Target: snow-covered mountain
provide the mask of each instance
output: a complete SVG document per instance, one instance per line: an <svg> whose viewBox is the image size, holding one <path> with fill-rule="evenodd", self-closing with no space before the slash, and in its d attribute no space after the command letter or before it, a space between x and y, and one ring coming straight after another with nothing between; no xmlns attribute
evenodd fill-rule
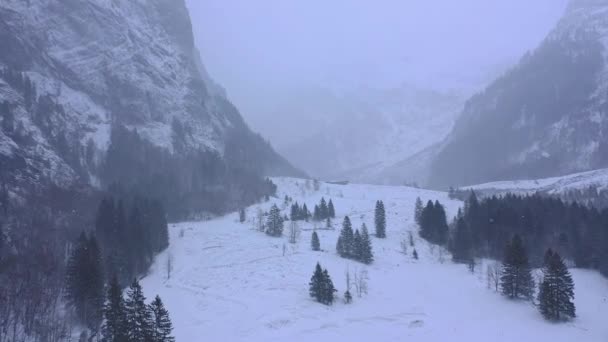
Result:
<svg viewBox="0 0 608 342"><path fill-rule="evenodd" d="M3 178L16 187L35 186L45 183L66 187L82 184L100 185L112 180L105 179L103 170L108 149L111 144L113 127L121 126L142 139L142 143L171 155L191 156L203 153L216 154L237 169L254 169L266 174L298 173L259 136L250 131L237 110L226 97L222 88L213 82L205 70L194 42L189 16L184 0L4 0L0 4L0 116L2 123L0 134L0 159ZM192 178L193 168L184 166L178 179ZM154 170L156 166L141 163L142 170Z"/></svg>
<svg viewBox="0 0 608 342"><path fill-rule="evenodd" d="M503 179L535 178L560 175L608 166L608 62L608 0L573 0L555 28L536 50L523 57L519 64L484 90L467 101L464 111L432 164L430 182L434 186L460 185Z"/></svg>
<svg viewBox="0 0 608 342"><path fill-rule="evenodd" d="M321 183L317 192L302 179L273 179L278 186L278 199L247 208L248 222L241 224L236 213L208 221L179 223L170 226L170 247L157 257L149 275L141 281L148 299L159 293L170 312L177 341L209 340L216 341L351 341L489 341L604 341L608 331L605 321L608 305L605 299L608 285L600 273L578 269L571 270L575 283L575 299L577 318L570 323L558 324L545 321L534 306L528 303L507 300L495 291L494 285L488 286L486 276L487 265L478 265L472 275L465 265L452 263L450 255L438 246L432 246L417 236L418 228L414 221L414 207L417 196L424 200L438 200L445 205L449 217L455 215L462 202L448 199L447 193L398 186L340 185ZM274 202L281 207L285 194L301 204L315 205L323 197L332 199L336 209L335 229L325 230L321 224L299 222L301 233L297 244L290 244L286 238L272 238L255 229L258 210L268 210ZM373 230L375 201L382 198L386 206L387 239L373 238L374 263L366 265L338 257L335 250L342 218L348 214L355 229L365 223ZM308 285L317 262L327 269L338 292L336 302L330 307L314 302L309 296ZM358 297L353 283L351 290L355 294L352 304L343 303L347 269L354 284L354 274L368 274L367 294ZM309 247L313 228L317 228L322 251L316 252ZM403 253L401 241L408 241L411 232L416 246L407 245L407 252ZM167 271L168 259L173 263L169 278ZM419 255L418 261L411 257L414 247ZM282 212L289 214L289 206L285 205Z"/></svg>
<svg viewBox="0 0 608 342"><path fill-rule="evenodd" d="M297 166L306 170L313 175L326 179L346 179L354 181L381 183L402 183L405 179L401 177L397 180L384 176L385 170L444 139L452 127L457 113L462 109L463 97L453 92L442 92L409 85L391 89L379 89L363 88L340 95L341 112L328 123L321 123L314 133L280 150Z"/></svg>

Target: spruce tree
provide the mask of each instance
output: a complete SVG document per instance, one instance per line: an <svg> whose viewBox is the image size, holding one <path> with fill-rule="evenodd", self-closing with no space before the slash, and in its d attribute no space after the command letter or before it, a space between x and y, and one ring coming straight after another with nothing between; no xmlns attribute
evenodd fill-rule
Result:
<svg viewBox="0 0 608 342"><path fill-rule="evenodd" d="M346 304L350 304L352 301L352 296L349 290L346 290L344 294L344 299Z"/></svg>
<svg viewBox="0 0 608 342"><path fill-rule="evenodd" d="M320 243L318 235L316 231L313 231L311 241L311 247L313 251L320 251Z"/></svg>
<svg viewBox="0 0 608 342"><path fill-rule="evenodd" d="M333 304L334 298L334 293L337 292L337 291L334 286L330 276L328 273L327 269L324 269L323 274L323 281L322 292L323 290L322 296L323 300L322 302L327 305L329 305Z"/></svg>
<svg viewBox="0 0 608 342"><path fill-rule="evenodd" d="M371 241L366 225L363 223L361 231L362 231L361 235L361 239L360 261L366 264L369 264L373 262L373 255Z"/></svg>
<svg viewBox="0 0 608 342"><path fill-rule="evenodd" d="M152 342L174 342L175 338L171 336L172 330L173 330L171 321L169 316L169 312L165 308L160 297L157 295L154 300L149 306L150 310L152 314Z"/></svg>
<svg viewBox="0 0 608 342"><path fill-rule="evenodd" d="M240 223L244 223L246 220L246 212L245 208L241 208L239 211L239 221Z"/></svg>
<svg viewBox="0 0 608 342"><path fill-rule="evenodd" d="M267 222L266 234L274 237L278 237L282 236L284 225L284 220L282 216L279 208L274 203L270 210Z"/></svg>
<svg viewBox="0 0 608 342"><path fill-rule="evenodd" d="M121 288L115 275L113 276L107 291L107 301L105 305L104 312L105 321L102 330L102 342L128 342L128 327L126 324L126 317L123 297Z"/></svg>
<svg viewBox="0 0 608 342"><path fill-rule="evenodd" d="M434 228L435 232L434 236L435 242L440 245L444 245L447 243L448 235L448 228L447 219L444 207L437 201L435 201L434 208L434 216L435 220L434 221L435 226Z"/></svg>
<svg viewBox="0 0 608 342"><path fill-rule="evenodd" d="M324 278L323 271L319 263L317 263L315 269L314 273L309 284L309 295L313 298L318 302L323 303Z"/></svg>
<svg viewBox="0 0 608 342"><path fill-rule="evenodd" d="M301 210L302 219L304 219L307 223L310 219L311 215L309 209L308 209L306 204L303 204L302 211Z"/></svg>
<svg viewBox="0 0 608 342"><path fill-rule="evenodd" d="M415 260L418 260L418 254L416 250L417 249L414 249L412 255Z"/></svg>
<svg viewBox="0 0 608 342"><path fill-rule="evenodd" d="M334 205L331 199L330 198L328 205L328 218L335 218L335 210Z"/></svg>
<svg viewBox="0 0 608 342"><path fill-rule="evenodd" d="M516 234L511 241L505 248L505 254L503 262L501 278L501 290L504 295L512 299L522 298L528 300L532 298L534 291L534 285L526 251L523 245L521 238Z"/></svg>
<svg viewBox="0 0 608 342"><path fill-rule="evenodd" d="M452 243L450 245L454 262L467 263L473 258L472 251L472 238L467 224L463 217L458 217L456 220L456 225L455 229Z"/></svg>
<svg viewBox="0 0 608 342"><path fill-rule="evenodd" d="M376 203L375 214L375 219L376 237L381 238L386 238L386 216L385 209L384 205L382 201L377 201Z"/></svg>
<svg viewBox="0 0 608 342"><path fill-rule="evenodd" d="M319 216L320 220L324 220L329 217L329 212L327 204L324 198L322 198L320 202L319 209Z"/></svg>
<svg viewBox="0 0 608 342"><path fill-rule="evenodd" d="M345 216L343 223L343 225L340 236L342 249L342 253L341 256L348 258L352 258L354 251L354 234L352 229L352 225L349 217Z"/></svg>
<svg viewBox="0 0 608 342"><path fill-rule="evenodd" d="M361 261L362 259L361 253L362 251L362 240L361 235L358 229L356 229L354 234L353 241L353 248L352 257L354 260Z"/></svg>
<svg viewBox="0 0 608 342"><path fill-rule="evenodd" d="M545 254L543 271L544 277L539 290L538 299L540 312L546 319L554 321L564 320L576 317L574 301L574 284L571 276L567 268L559 254L552 252L550 248Z"/></svg>
<svg viewBox="0 0 608 342"><path fill-rule="evenodd" d="M297 202L294 204L292 204L290 213L290 217L291 221L296 221L301 219L301 216L299 210L299 206Z"/></svg>
<svg viewBox="0 0 608 342"><path fill-rule="evenodd" d="M320 221L322 219L321 216L320 209L318 205L315 205L313 213L313 220L318 221Z"/></svg>
<svg viewBox="0 0 608 342"><path fill-rule="evenodd" d="M127 291L127 298L125 302L125 320L128 330L128 342L149 342L152 338L152 316L148 306L146 305L144 295L141 286L135 278Z"/></svg>
<svg viewBox="0 0 608 342"><path fill-rule="evenodd" d="M343 239L342 236L339 236L336 243L336 252L342 257L346 257L346 256Z"/></svg>

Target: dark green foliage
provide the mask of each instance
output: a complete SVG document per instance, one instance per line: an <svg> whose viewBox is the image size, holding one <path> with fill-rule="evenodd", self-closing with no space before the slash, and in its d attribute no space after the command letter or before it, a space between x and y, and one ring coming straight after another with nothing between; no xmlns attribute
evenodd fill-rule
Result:
<svg viewBox="0 0 608 342"><path fill-rule="evenodd" d="M454 231L451 242L449 245L453 258L454 262L465 263L469 263L474 257L472 249L472 237L468 226L466 222L463 217L459 217L456 219L456 223Z"/></svg>
<svg viewBox="0 0 608 342"><path fill-rule="evenodd" d="M320 243L318 235L316 231L313 231L311 241L311 247L313 251L320 251Z"/></svg>
<svg viewBox="0 0 608 342"><path fill-rule="evenodd" d="M384 205L383 201L378 201L376 202L375 213L375 223L376 237L381 238L386 238L386 214Z"/></svg>
<svg viewBox="0 0 608 342"><path fill-rule="evenodd" d="M335 218L335 210L334 205L331 199L330 198L328 205L328 218Z"/></svg>
<svg viewBox="0 0 608 342"><path fill-rule="evenodd" d="M283 218L281 215L280 209L274 203L271 208L267 219L266 230L266 234L274 237L278 237L282 236L284 225Z"/></svg>
<svg viewBox="0 0 608 342"><path fill-rule="evenodd" d="M173 328L168 312L165 308L160 297L157 295L154 300L149 306L150 310L152 314L152 342L174 342L175 338L171 336Z"/></svg>
<svg viewBox="0 0 608 342"><path fill-rule="evenodd" d="M319 218L320 220L324 220L330 217L328 207L325 199L323 198L322 198L319 205Z"/></svg>
<svg viewBox="0 0 608 342"><path fill-rule="evenodd" d="M527 254L520 237L517 235L505 246L505 253L503 261L500 282L501 292L506 296L512 299L519 299L517 298L531 300L534 292L534 282L532 276Z"/></svg>
<svg viewBox="0 0 608 342"><path fill-rule="evenodd" d="M106 303L104 309L104 314L105 320L102 329L102 342L128 342L128 327L126 323L125 303L122 294L122 290L115 275L110 282L108 286Z"/></svg>
<svg viewBox="0 0 608 342"><path fill-rule="evenodd" d="M341 257L352 258L354 252L353 248L354 244L354 234L352 229L352 225L349 217L345 216L343 223L341 232L338 240L337 247L337 252Z"/></svg>
<svg viewBox="0 0 608 342"><path fill-rule="evenodd" d="M422 211L420 218L420 236L430 242L439 245L443 245L447 242L448 234L448 228L446 214L443 206L437 201L434 203L429 200L426 206Z"/></svg>
<svg viewBox="0 0 608 342"><path fill-rule="evenodd" d="M332 304L334 300L334 293L337 292L329 275L327 271L322 269L319 263L317 263L314 273L309 284L309 290L310 296L320 303L328 305Z"/></svg>
<svg viewBox="0 0 608 342"><path fill-rule="evenodd" d="M552 248L568 259L573 261L577 267L596 269L608 276L608 209L600 210L583 206L575 202L565 203L560 199L538 195L526 196L519 196L508 194L501 197L491 197L478 200L475 194L471 193L465 204L463 216L472 237L472 248L477 257L502 258L501 252L511 236L516 233L525 241L529 249L531 266L536 267L542 266L543 255L548 248Z"/></svg>
<svg viewBox="0 0 608 342"><path fill-rule="evenodd" d="M367 228L365 224L362 225L362 231L356 230L353 234L352 225L348 216L346 216L343 223L343 227L337 242L336 251L342 257L347 258L369 264L373 261L373 256L371 242Z"/></svg>
<svg viewBox="0 0 608 342"><path fill-rule="evenodd" d="M120 282L125 283L137 275L145 272L152 262L155 255L165 249L169 245L168 225L162 204L158 201L137 198L116 201L112 198L105 198L100 202L95 222L96 233L100 240L106 263L107 274L115 274ZM125 202L130 203L125 206Z"/></svg>
<svg viewBox="0 0 608 342"><path fill-rule="evenodd" d="M77 320L88 328L93 331L97 331L103 319L104 291L104 274L102 266L102 260L100 251L94 236L88 238L83 231L76 243L69 258L66 273L66 300L75 313Z"/></svg>
<svg viewBox="0 0 608 342"><path fill-rule="evenodd" d="M550 249L545 254L543 271L544 275L543 280L540 285L538 298L539 304L538 306L541 313L546 319L554 321L565 320L576 317L574 301L574 284L571 276L561 257Z"/></svg>
<svg viewBox="0 0 608 342"><path fill-rule="evenodd" d="M221 214L234 210L275 193L277 187L267 178L262 178L264 163L261 159L251 159L273 149L249 144L258 138L227 132L225 148L223 158L217 152L189 150L179 141L174 141L176 147L184 150L172 153L145 140L136 131L132 131L118 124L112 128L110 145L100 172L103 185L120 184L131 192L143 197L160 199L170 218L175 219L183 219L204 211ZM177 123L173 129L188 129ZM188 137L186 133L178 137Z"/></svg>
<svg viewBox="0 0 608 342"><path fill-rule="evenodd" d="M239 208L239 221L240 223L244 223L246 220L246 210L245 208L241 208L240 210Z"/></svg>
<svg viewBox="0 0 608 342"><path fill-rule="evenodd" d="M141 287L137 279L134 279L127 291L127 298L125 301L125 321L128 327L128 342L147 342L152 341L153 322L152 318L152 314L148 306L145 302L145 298Z"/></svg>

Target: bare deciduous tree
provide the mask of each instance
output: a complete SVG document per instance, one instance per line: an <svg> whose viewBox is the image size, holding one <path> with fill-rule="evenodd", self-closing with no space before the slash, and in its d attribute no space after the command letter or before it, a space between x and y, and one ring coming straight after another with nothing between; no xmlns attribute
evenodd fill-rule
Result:
<svg viewBox="0 0 608 342"><path fill-rule="evenodd" d="M297 243L298 240L301 232L298 223L295 221L291 221L289 226L288 233L288 239L289 243L293 244Z"/></svg>
<svg viewBox="0 0 608 342"><path fill-rule="evenodd" d="M494 263L489 264L487 267L487 283L488 289L493 289L497 292L499 291L500 281L500 268L498 264L494 262Z"/></svg>

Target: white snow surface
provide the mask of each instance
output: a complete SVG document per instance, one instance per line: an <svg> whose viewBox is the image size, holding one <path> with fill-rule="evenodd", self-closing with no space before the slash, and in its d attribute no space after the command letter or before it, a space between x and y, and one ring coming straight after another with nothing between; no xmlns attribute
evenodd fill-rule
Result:
<svg viewBox="0 0 608 342"><path fill-rule="evenodd" d="M157 257L149 275L141 281L149 300L159 293L170 312L177 341L487 341L605 341L608 335L605 318L608 314L608 282L594 271L572 270L576 286L577 319L567 323L556 324L545 322L535 307L528 303L509 301L486 287L484 267L478 267L475 275L471 274L464 265L453 264L446 252L442 263L439 247L433 248L418 237L413 215L415 199L419 196L425 201L437 199L446 206L448 216L452 217L463 203L449 200L445 193L402 187L362 185L333 185L322 183L319 192L304 188L305 180L283 178L273 180L279 185L278 198L247 209L248 222L240 224L236 213L206 221L178 223L170 226L170 247ZM253 228L253 220L258 207L267 210L273 203L282 204L286 194L311 208L323 197L333 199L336 209L335 230L318 230L323 252L315 252L310 249L310 240L314 224L299 224L303 231L297 245L290 245L285 238L271 238ZM335 254L335 245L344 215L349 215L356 229L364 222L373 233L373 208L377 199L383 199L387 212L387 239L372 238L375 262L369 266L341 258ZM332 307L313 302L308 293L308 284L317 261L328 270L338 291L338 298ZM343 303L342 296L346 289L345 273L348 268L352 272L365 269L369 272L369 293L348 305ZM407 255L401 253L400 242L407 237L408 231L413 233L420 260L413 260L409 246ZM173 271L169 280L165 274L169 254L173 260Z"/></svg>
<svg viewBox="0 0 608 342"><path fill-rule="evenodd" d="M599 169L590 171L572 174L564 176L532 180L501 181L463 187L463 189L482 190L492 190L517 193L524 193L545 192L553 194L558 194L570 190L583 189L592 186L597 186L599 190L608 188L608 169Z"/></svg>

